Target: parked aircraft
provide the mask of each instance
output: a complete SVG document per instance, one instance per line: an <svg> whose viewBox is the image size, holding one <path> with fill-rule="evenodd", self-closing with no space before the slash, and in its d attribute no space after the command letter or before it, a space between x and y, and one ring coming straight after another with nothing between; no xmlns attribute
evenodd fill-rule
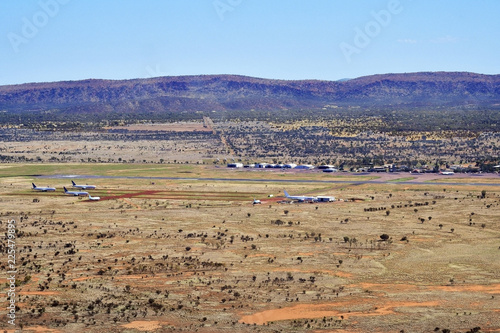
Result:
<svg viewBox="0 0 500 333"><path fill-rule="evenodd" d="M33 183L32 182L33 190L40 191L44 192L55 191L56 189L52 187L38 187Z"/></svg>
<svg viewBox="0 0 500 333"><path fill-rule="evenodd" d="M314 202L318 201L317 197L298 196L290 196L286 190L284 190L285 197L288 199L295 200L296 200L299 202L304 202L308 201L310 202Z"/></svg>
<svg viewBox="0 0 500 333"><path fill-rule="evenodd" d="M76 184L73 180L72 183L72 187L82 189L84 190L89 189L94 189L97 187L94 185L80 185Z"/></svg>
<svg viewBox="0 0 500 333"><path fill-rule="evenodd" d="M254 199L253 202L254 206L256 204L261 204L261 201L257 199Z"/></svg>
<svg viewBox="0 0 500 333"><path fill-rule="evenodd" d="M100 197L94 196L96 197L92 197L89 193L88 196L89 200L94 201L99 201L100 199Z"/></svg>
<svg viewBox="0 0 500 333"><path fill-rule="evenodd" d="M77 196L88 196L89 194L88 192L82 191L68 191L65 186L64 189L65 194Z"/></svg>

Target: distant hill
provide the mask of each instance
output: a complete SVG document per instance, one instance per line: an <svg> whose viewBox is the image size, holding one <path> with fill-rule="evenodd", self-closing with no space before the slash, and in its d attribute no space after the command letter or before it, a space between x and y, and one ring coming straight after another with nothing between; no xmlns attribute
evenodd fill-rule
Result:
<svg viewBox="0 0 500 333"><path fill-rule="evenodd" d="M109 112L129 113L140 112L164 112L228 110L274 110L312 108L319 108L326 105L380 107L390 106L402 108L436 106L457 107L470 105L489 106L500 103L500 75L486 75L464 72L422 72L420 73L390 74L376 75L338 81L301 80L293 81L265 79L233 75L213 75L162 77L146 79L120 80L95 80L69 81L0 86L0 110L9 112L44 111L104 113Z"/></svg>

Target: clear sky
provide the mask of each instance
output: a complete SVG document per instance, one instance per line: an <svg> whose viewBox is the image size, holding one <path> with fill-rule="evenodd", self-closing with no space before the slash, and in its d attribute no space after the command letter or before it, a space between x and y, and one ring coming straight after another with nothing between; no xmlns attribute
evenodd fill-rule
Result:
<svg viewBox="0 0 500 333"><path fill-rule="evenodd" d="M309 79L336 80L373 74L427 71L468 71L487 74L500 74L500 0L133 0L1 0L0 5L0 85L30 82L40 82L94 78L111 79L128 79L170 75L235 74L277 79Z"/></svg>

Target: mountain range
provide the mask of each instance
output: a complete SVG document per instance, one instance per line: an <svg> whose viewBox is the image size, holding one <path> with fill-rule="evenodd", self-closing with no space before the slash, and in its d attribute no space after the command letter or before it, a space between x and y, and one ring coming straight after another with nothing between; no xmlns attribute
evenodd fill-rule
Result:
<svg viewBox="0 0 500 333"><path fill-rule="evenodd" d="M78 112L121 112L125 113L144 112L216 111L259 110L273 110L319 108L327 106L396 107L401 108L424 107L433 107L498 106L500 102L500 75L487 75L465 72L420 72L414 73L375 75L346 80L332 81L310 80L276 80L234 75L218 75L176 76L126 80L103 80L93 79L77 81L66 81L46 83L33 83L0 86L0 112L49 111Z"/></svg>

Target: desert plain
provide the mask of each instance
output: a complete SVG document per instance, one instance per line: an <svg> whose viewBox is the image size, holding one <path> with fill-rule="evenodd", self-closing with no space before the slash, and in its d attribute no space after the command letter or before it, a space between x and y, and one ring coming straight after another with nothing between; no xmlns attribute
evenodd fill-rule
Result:
<svg viewBox="0 0 500 333"><path fill-rule="evenodd" d="M500 332L500 182L497 174L440 176L436 175L339 173L327 175L317 171L235 170L213 165L177 164L56 163L30 164L13 163L0 166L0 225L6 236L8 221L16 220L16 327L7 322L7 296L2 297L0 329L7 332L401 332L465 332L469 331ZM334 195L338 200L330 203L291 203L283 199L283 189L295 195ZM65 195L61 188L71 186L71 180L81 184L94 184L98 189L88 191L100 201ZM2 237L1 284L8 290L7 237ZM58 188L55 192L36 192L31 189L31 183ZM261 204L252 204L254 198L261 200Z"/></svg>

